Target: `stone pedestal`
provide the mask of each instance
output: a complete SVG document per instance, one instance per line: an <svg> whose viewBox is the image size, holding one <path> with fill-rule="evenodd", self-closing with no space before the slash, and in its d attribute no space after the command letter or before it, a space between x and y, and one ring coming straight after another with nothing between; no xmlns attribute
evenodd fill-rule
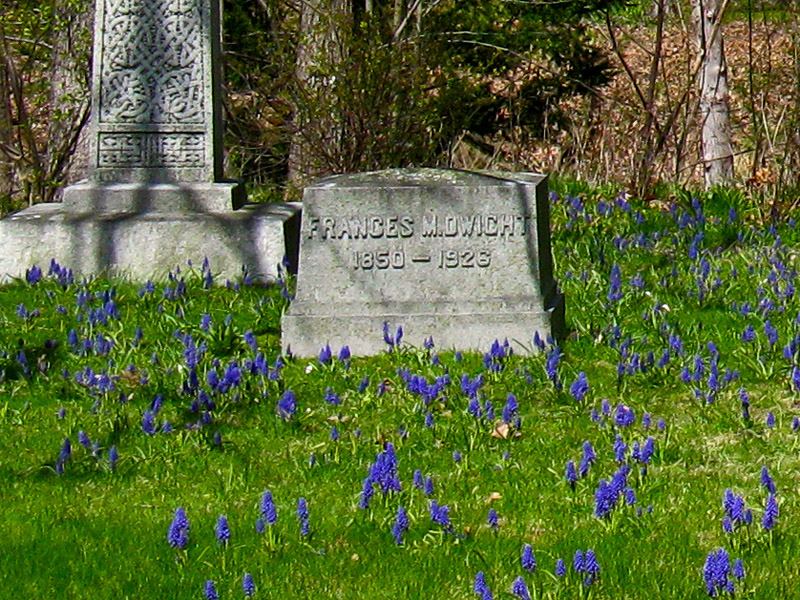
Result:
<svg viewBox="0 0 800 600"><path fill-rule="evenodd" d="M65 188L62 204L33 206L0 222L0 278L23 275L33 263L44 267L53 259L83 275L100 271L124 274L139 279L163 276L176 267L208 258L214 271L227 278L240 275L244 267L254 278L273 279L285 253L291 264L299 218L298 204L247 205L244 185L222 180L222 139L220 85L220 0L96 0L88 181Z"/></svg>
<svg viewBox="0 0 800 600"><path fill-rule="evenodd" d="M331 177L305 189L296 296L282 322L284 348L299 356L314 356L328 343L334 349L347 344L355 355L373 355L387 348L381 331L385 321L393 334L402 325L405 342L419 346L431 335L438 349L488 350L494 340L507 338L517 352L531 352L533 335L558 336L563 328L564 306L552 274L546 177L533 174L506 174L488 175L461 171L422 169L388 171Z"/></svg>
<svg viewBox="0 0 800 600"><path fill-rule="evenodd" d="M46 270L51 258L81 274L103 274L127 276L136 281L165 278L170 271L190 260L197 264L208 258L213 272L221 278L233 279L242 275L244 269L256 279L264 281L274 280L284 255L288 257L291 271L296 262L299 204L249 204L240 209L216 212L162 211L132 212L111 211L100 213L66 211L60 203L39 204L0 220L0 279L24 276L26 269L35 264Z"/></svg>

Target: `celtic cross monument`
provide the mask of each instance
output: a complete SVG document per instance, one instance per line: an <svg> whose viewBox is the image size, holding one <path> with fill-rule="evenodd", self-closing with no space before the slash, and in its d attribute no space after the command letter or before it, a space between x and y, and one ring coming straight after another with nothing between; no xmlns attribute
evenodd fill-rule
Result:
<svg viewBox="0 0 800 600"><path fill-rule="evenodd" d="M96 0L88 180L65 188L62 204L39 204L0 221L0 244L11 251L0 254L0 276L19 275L33 264L48 265L52 257L79 272L116 271L141 279L165 274L179 265L208 258L213 269L226 276L240 275L243 267L252 277L273 278L285 253L292 257L299 207L293 204L248 205L243 184L223 179L220 0Z"/></svg>

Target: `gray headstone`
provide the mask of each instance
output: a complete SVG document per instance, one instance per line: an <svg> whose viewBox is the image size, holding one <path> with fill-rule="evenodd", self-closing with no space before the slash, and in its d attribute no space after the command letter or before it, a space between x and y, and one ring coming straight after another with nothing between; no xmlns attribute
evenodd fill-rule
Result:
<svg viewBox="0 0 800 600"><path fill-rule="evenodd" d="M220 41L220 0L96 0L88 181L65 188L62 205L36 205L0 221L0 277L22 275L31 264L48 265L51 258L80 272L113 271L141 279L162 275L190 260L197 263L208 257L214 270L226 278L241 274L243 266L254 278L275 279L279 262L296 247L292 233L299 225L298 204L246 204L244 185L222 180L222 147Z"/></svg>
<svg viewBox="0 0 800 600"><path fill-rule="evenodd" d="M307 188L304 193L296 296L282 322L284 348L299 356L314 356L328 343L335 349L347 344L355 355L373 355L387 349L381 332L385 322L393 335L402 326L406 342L419 346L431 335L438 348L461 350L488 350L495 339L508 340L517 352L530 352L535 332L543 339L562 333L564 304L552 275L547 187L545 176L530 174L481 174L463 171L423 169L386 171L331 177Z"/></svg>

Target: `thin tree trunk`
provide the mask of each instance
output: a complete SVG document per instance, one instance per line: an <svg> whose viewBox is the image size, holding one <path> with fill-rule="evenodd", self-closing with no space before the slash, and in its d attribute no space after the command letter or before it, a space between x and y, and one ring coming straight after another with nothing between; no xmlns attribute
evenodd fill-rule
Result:
<svg viewBox="0 0 800 600"><path fill-rule="evenodd" d="M731 138L729 96L722 30L719 24L722 17L720 0L693 0L693 16L698 53L702 58L698 79L700 97L699 102L699 112L701 128L701 160L703 164L705 184L707 188L717 185L727 185L733 183L733 152ZM711 34L716 29L716 35Z"/></svg>
<svg viewBox="0 0 800 600"><path fill-rule="evenodd" d="M10 145L13 134L11 119L11 92L5 60L0 60L0 140ZM7 153L0 151L0 216L4 206L9 206L13 187L12 179L14 170L11 158Z"/></svg>
<svg viewBox="0 0 800 600"><path fill-rule="evenodd" d="M648 80L645 121L642 131L642 137L645 145L638 171L637 182L637 192L642 195L647 191L651 183L653 172L653 164L655 160L655 141L653 137L653 127L656 123L656 108L655 104L657 83L662 56L662 51L664 35L665 0L657 0L655 47L653 54Z"/></svg>
<svg viewBox="0 0 800 600"><path fill-rule="evenodd" d="M296 93L292 141L290 145L288 170L289 194L296 193L314 179L335 169L335 165L326 164L325 157L333 155L330 150L340 137L340 125L333 114L322 115L311 112L316 108L330 106L324 98L333 82L332 76L344 58L344 51L337 36L339 28L348 27L352 14L351 0L306 0L301 4L300 25L300 40L297 47L295 69Z"/></svg>
<svg viewBox="0 0 800 600"><path fill-rule="evenodd" d="M50 116L47 165L52 180L70 184L85 178L89 159L88 129L86 125L90 108L91 49L94 6L94 0L82 0L78 8L74 1L54 0L53 49L51 68L50 93ZM52 199L60 199L60 188Z"/></svg>

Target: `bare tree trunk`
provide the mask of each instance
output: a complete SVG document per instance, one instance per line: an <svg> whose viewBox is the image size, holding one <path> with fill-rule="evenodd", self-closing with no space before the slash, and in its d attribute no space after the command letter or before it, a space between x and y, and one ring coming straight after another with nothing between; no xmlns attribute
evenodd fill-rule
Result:
<svg viewBox="0 0 800 600"><path fill-rule="evenodd" d="M333 85L336 68L344 59L344 50L337 34L340 28L348 26L353 13L350 0L306 0L301 3L300 28L300 39L297 47L295 69L296 90L293 131L289 154L288 177L290 194L298 192L314 179L334 169L336 165L324 164L324 156L332 155L326 147L336 144L340 136L340 127L334 114L313 114L314 109L331 105L325 99L328 88Z"/></svg>
<svg viewBox="0 0 800 600"><path fill-rule="evenodd" d="M69 185L85 177L89 158L88 129L85 125L88 119L90 105L91 53L94 0L80 0L79 8L74 1L56 0L54 4L53 32L52 36L53 44L50 87L50 116L47 165L52 179ZM59 188L53 199L61 199Z"/></svg>
<svg viewBox="0 0 800 600"><path fill-rule="evenodd" d="M0 142L10 145L13 134L11 116L11 91L9 83L9 75L7 71L5 60L0 60ZM2 215L3 207L10 205L10 200L13 189L12 177L14 172L12 159L7 153L0 150L0 215Z"/></svg>
<svg viewBox="0 0 800 600"><path fill-rule="evenodd" d="M653 174L653 166L656 156L653 128L658 126L656 118L656 98L657 84L662 56L662 51L664 36L665 0L656 0L657 11L656 16L656 23L655 46L649 72L647 94L645 105L646 111L645 120L641 137L645 145L638 171L636 186L637 192L642 195L649 189Z"/></svg>
<svg viewBox="0 0 800 600"><path fill-rule="evenodd" d="M707 188L717 185L727 185L733 183L733 152L731 138L729 96L727 77L727 68L724 52L722 29L719 24L722 18L720 0L692 0L697 49L702 61L698 77L700 98L699 103L699 112L701 128L701 158L704 168L705 184Z"/></svg>

